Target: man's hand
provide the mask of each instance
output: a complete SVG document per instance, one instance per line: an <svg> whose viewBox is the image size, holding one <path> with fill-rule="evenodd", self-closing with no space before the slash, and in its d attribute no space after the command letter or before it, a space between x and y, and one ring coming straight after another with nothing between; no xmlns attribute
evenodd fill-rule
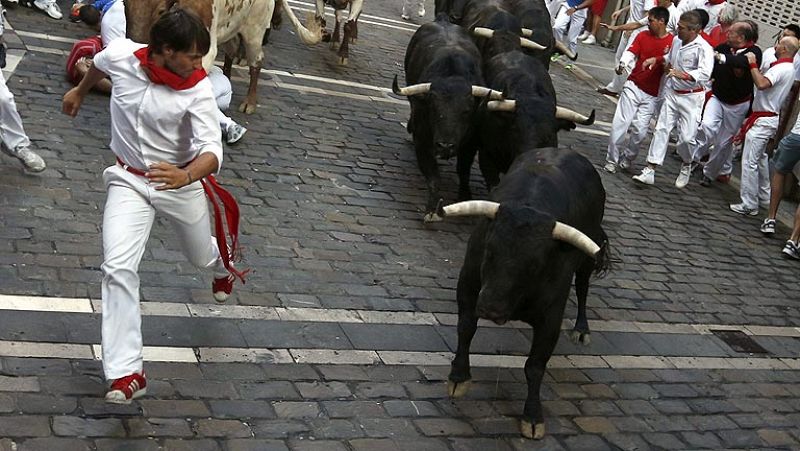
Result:
<svg viewBox="0 0 800 451"><path fill-rule="evenodd" d="M623 73L624 69L623 65L621 64L615 69L615 73L618 75L621 75Z"/></svg>
<svg viewBox="0 0 800 451"><path fill-rule="evenodd" d="M668 76L683 80L689 80L692 78L686 72L671 68L668 73Z"/></svg>
<svg viewBox="0 0 800 451"><path fill-rule="evenodd" d="M601 22L600 25L601 28L605 28L613 32L618 30L620 26L616 25L611 25L604 23Z"/></svg>
<svg viewBox="0 0 800 451"><path fill-rule="evenodd" d="M757 64L757 59L755 54L751 52L750 52L745 53L745 54L749 64Z"/></svg>
<svg viewBox="0 0 800 451"><path fill-rule="evenodd" d="M151 165L148 172L145 175L150 181L164 184L155 187L156 190L162 190L177 189L187 185L194 181L189 171L180 168L174 165L164 162L160 162Z"/></svg>
<svg viewBox="0 0 800 451"><path fill-rule="evenodd" d="M651 70L656 66L657 62L657 58L655 57L650 57L643 61L643 68L647 70Z"/></svg>
<svg viewBox="0 0 800 451"><path fill-rule="evenodd" d="M612 22L616 22L619 17L624 11L622 10L617 10L613 12L610 17Z"/></svg>
<svg viewBox="0 0 800 451"><path fill-rule="evenodd" d="M577 11L576 8L572 7L570 8L568 8L566 12L567 14L567 15L571 16L572 15Z"/></svg>
<svg viewBox="0 0 800 451"><path fill-rule="evenodd" d="M62 112L71 116L74 117L76 116L79 110L83 100L83 96L79 90L77 86L71 89L64 95L62 103Z"/></svg>

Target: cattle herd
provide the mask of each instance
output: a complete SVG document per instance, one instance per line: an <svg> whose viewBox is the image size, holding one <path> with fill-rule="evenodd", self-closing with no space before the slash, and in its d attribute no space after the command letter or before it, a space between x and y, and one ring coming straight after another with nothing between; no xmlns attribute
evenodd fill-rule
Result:
<svg viewBox="0 0 800 451"><path fill-rule="evenodd" d="M458 316L458 346L449 377L448 394L454 398L466 394L470 380L469 348L480 317L500 324L517 319L533 326L533 343L524 369L529 389L520 424L523 436L538 439L544 437L544 422L539 392L546 365L556 345L569 292L574 279L579 310L571 336L576 342L589 343L589 330L585 309L590 275L609 268L607 237L601 226L606 196L598 173L587 159L575 152L558 149L558 131L594 123L594 110L588 117L556 105L556 93L548 71L553 52L577 58L553 38L549 12L542 0L436 0L436 21L422 25L409 42L404 61L406 87L401 88L395 76L392 92L407 97L412 107L407 129L413 136L418 165L427 182L428 197L424 219L427 223L454 216L478 216L483 218L470 238L457 286ZM317 0L317 16L307 30L295 17L285 0L259 0L238 3L224 0L177 0L180 5L197 11L212 32L212 50L204 62L212 65L218 44L224 45L226 73L230 73L233 57L244 57L250 67L250 88L240 111L251 113L256 105L256 87L263 53L261 47L281 8L285 10L304 44L315 44L327 36L333 47L338 44L341 61L346 62L349 44L355 40L363 0ZM140 0L125 2L128 36L143 43L154 20L176 0ZM439 193L440 179L437 160L455 156L457 160L460 202L445 207ZM489 191L489 200L470 200L469 176L475 155ZM324 4L334 6L336 19L332 36L324 30Z"/></svg>
<svg viewBox="0 0 800 451"><path fill-rule="evenodd" d="M594 111L588 117L557 106L556 95L548 70L553 52L567 53L553 38L549 13L542 0L437 0L435 21L421 26L410 40L404 60L406 87L401 88L395 76L393 92L407 97L412 107L407 130L412 134L419 168L427 181L428 197L424 219L427 223L455 216L478 216L483 218L471 235L457 285L458 319L458 346L449 377L448 392L451 397L461 397L468 391L470 380L469 348L480 317L502 324L510 320L522 320L534 328L532 346L524 369L529 389L519 429L526 438L541 439L545 431L539 392L546 366L558 340L565 307L574 278L579 311L571 338L586 345L590 337L585 308L590 275L609 268L607 237L601 226L606 196L599 175L588 160L576 152L558 149L557 131L594 123ZM456 157L460 202L445 207L439 193L440 180L437 159ZM469 177L475 154L489 191L489 200L470 200Z"/></svg>

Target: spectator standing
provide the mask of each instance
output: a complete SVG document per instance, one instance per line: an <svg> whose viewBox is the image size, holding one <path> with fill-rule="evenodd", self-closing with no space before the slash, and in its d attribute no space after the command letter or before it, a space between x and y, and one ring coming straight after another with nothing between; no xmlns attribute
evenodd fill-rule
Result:
<svg viewBox="0 0 800 451"><path fill-rule="evenodd" d="M596 0L590 7L588 17L586 22L587 26L583 34L580 35L578 39L581 43L588 45L596 44L597 40L597 34L599 30L600 23L607 5L608 0Z"/></svg>
<svg viewBox="0 0 800 451"><path fill-rule="evenodd" d="M718 23L711 30L708 34L710 39L710 44L714 47L727 42L727 33L732 24L738 21L739 13L737 8L731 4L727 4L724 8L721 9L718 18Z"/></svg>
<svg viewBox="0 0 800 451"><path fill-rule="evenodd" d="M750 70L756 89L752 105L752 112L745 121L733 142L743 142L742 165L740 193L741 202L729 205L731 210L742 215L758 216L759 203L770 203L770 185L768 159L765 151L768 141L774 136L778 126L780 109L792 86L794 79L793 59L798 49L798 39L793 37L784 37L775 46L775 53L778 58L763 75L759 70L759 65L755 55L751 53L747 54L750 65Z"/></svg>
<svg viewBox="0 0 800 451"><path fill-rule="evenodd" d="M43 159L31 149L31 142L24 130L22 121L17 109L13 95L8 88L2 71L0 71L0 150L18 159L26 169L32 172L40 172L46 169L46 165ZM0 61L0 69L5 67L6 48L3 39L3 33L2 16L0 16L0 53L2 53L2 61Z"/></svg>
<svg viewBox="0 0 800 451"><path fill-rule="evenodd" d="M664 72L665 58L672 46L674 37L666 31L666 24L669 20L669 11L663 7L654 7L648 13L648 30L637 35L632 44L623 54L617 69L618 74L633 61L636 65L624 85L613 119L604 169L611 173L616 172L618 167L627 171L638 154L641 143L647 135L650 122L655 113L661 80ZM630 128L630 133L627 147L622 149L624 142Z"/></svg>
<svg viewBox="0 0 800 451"><path fill-rule="evenodd" d="M678 35L674 40L667 60L668 64L666 68L667 78L663 89L664 101L659 114L653 138L648 152L647 165L640 174L633 177L637 181L650 185L655 183L655 168L662 165L666 154L671 130L677 126L678 132L677 150L684 162L675 184L679 189L685 187L689 180L691 165L690 145L697 131L704 98L704 87L710 77L713 67L713 50L699 34L701 27L699 14L690 11L682 14L678 24Z"/></svg>
<svg viewBox="0 0 800 451"><path fill-rule="evenodd" d="M711 96L706 103L702 118L701 126L694 141L692 151L692 160L697 166L705 156L710 155L703 169L701 186L710 186L720 174L729 175L732 170L732 139L739 130L748 112L753 91L753 80L749 72L749 62L746 55L752 52L756 57L756 61L761 62L761 49L754 44L758 39L757 31L749 22L736 22L728 29L727 42L715 47L715 60L712 78Z"/></svg>

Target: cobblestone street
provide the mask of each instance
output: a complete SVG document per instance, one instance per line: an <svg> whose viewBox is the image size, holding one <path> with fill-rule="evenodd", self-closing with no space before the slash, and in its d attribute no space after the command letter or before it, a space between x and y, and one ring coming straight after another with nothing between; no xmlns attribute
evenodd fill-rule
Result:
<svg viewBox="0 0 800 451"><path fill-rule="evenodd" d="M235 68L231 116L250 130L236 147L227 147L219 179L238 198L242 211L241 238L250 275L223 306L215 303L210 292L211 274L202 274L186 261L167 221L156 221L140 270L148 395L126 407L105 404L100 353L101 222L105 193L101 172L112 163L107 96L90 94L76 120L61 113L61 98L69 88L63 66L74 41L90 35L88 28L20 6L7 8L9 59L6 77L29 135L47 163L47 170L39 175L24 174L15 158L0 157L0 451L145 450L235 451L254 450L340 451L427 450L800 449L800 304L798 300L798 262L781 258L780 250L791 229L779 222L776 238L766 238L757 229L763 217L745 218L728 210L739 191L728 185L673 187L680 163L668 157L653 186L636 185L627 174L601 171L615 105L558 63L550 68L560 104L585 114L596 109L598 122L559 134L560 147L582 152L599 171L608 196L604 224L616 261L607 277L592 280L588 300L592 344L579 347L563 333L541 388L548 435L541 442L521 438L518 423L527 390L523 368L532 335L526 324L482 324L472 345L473 385L465 399L450 400L445 385L456 343L456 282L474 219L454 219L426 226L422 221L427 193L406 128L408 101L390 94L393 76L403 79L404 50L417 25L434 18L431 1L425 19L400 20L400 1L367 0L347 67L324 44L304 47L285 18L283 28L271 32L259 88L259 107L251 116L235 111L247 90L247 68ZM444 201L455 202L458 194L454 161L440 163ZM476 163L471 182L474 198L485 198L486 190ZM299 17L314 7L310 1L290 1ZM570 328L577 309L570 300L563 328ZM65 14L71 4L58 0Z"/></svg>

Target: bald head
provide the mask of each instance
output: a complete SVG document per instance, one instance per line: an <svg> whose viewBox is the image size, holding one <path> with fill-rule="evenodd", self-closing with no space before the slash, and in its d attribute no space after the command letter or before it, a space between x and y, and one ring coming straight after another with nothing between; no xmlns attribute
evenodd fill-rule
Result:
<svg viewBox="0 0 800 451"><path fill-rule="evenodd" d="M791 36L786 36L781 38L775 48L776 54L779 58L793 58L797 52L800 47L800 41L798 41L798 38Z"/></svg>

